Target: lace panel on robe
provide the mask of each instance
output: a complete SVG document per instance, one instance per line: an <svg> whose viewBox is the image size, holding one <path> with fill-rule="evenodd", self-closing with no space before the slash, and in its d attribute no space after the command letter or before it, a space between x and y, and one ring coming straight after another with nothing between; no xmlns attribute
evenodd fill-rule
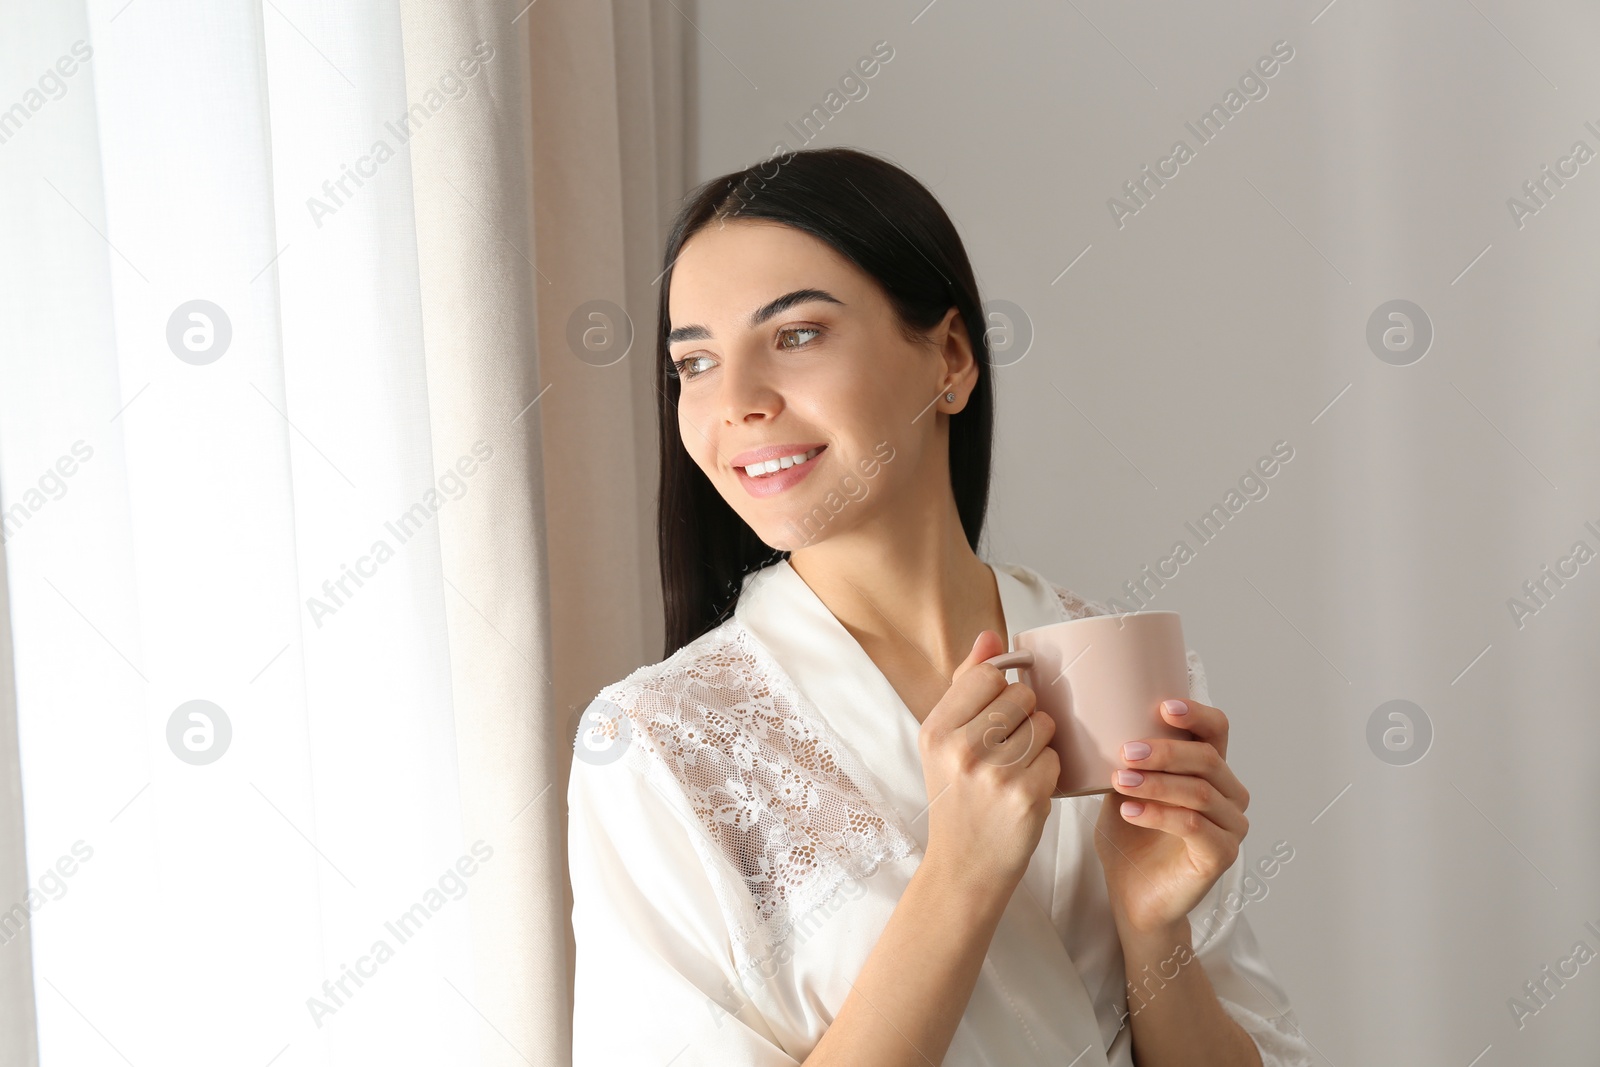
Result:
<svg viewBox="0 0 1600 1067"><path fill-rule="evenodd" d="M626 715L631 736L625 756L678 810L686 803L705 833L693 835L740 953L753 961L778 949L807 912L826 902L847 880L867 878L884 862L904 857L917 848L857 758L825 724L771 656L736 619L730 619L659 664L643 667L598 693L590 721L615 740L618 710Z"/></svg>

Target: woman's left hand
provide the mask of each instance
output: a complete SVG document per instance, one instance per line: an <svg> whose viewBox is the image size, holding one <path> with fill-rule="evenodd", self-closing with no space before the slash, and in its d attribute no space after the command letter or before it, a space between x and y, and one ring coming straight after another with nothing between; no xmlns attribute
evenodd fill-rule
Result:
<svg viewBox="0 0 1600 1067"><path fill-rule="evenodd" d="M1222 710L1191 700L1162 703L1162 720L1190 732L1196 740L1160 738L1131 739L1121 752L1123 766L1144 775L1138 784L1122 784L1121 771L1113 772L1112 791L1104 796L1094 844L1105 872L1111 906L1119 921L1135 933L1188 932L1187 916L1235 860L1249 825L1244 814L1250 796L1226 762L1229 724ZM1187 714L1173 714L1166 703L1188 707ZM1148 754L1139 757L1140 745L1147 746Z"/></svg>

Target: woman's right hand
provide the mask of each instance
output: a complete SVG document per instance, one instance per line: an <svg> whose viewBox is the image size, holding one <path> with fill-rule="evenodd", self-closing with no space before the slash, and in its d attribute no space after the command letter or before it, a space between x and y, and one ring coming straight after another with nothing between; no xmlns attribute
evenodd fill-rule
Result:
<svg viewBox="0 0 1600 1067"><path fill-rule="evenodd" d="M1003 670L982 662L1006 651L997 633L984 629L955 675L952 684L921 725L918 742L930 804L927 857L944 865L947 871L975 886L991 886L1009 896L1019 882L1040 839L1060 770L1059 757L1047 744L1057 727L1049 715L1036 710L1035 692L1022 682L1007 684Z"/></svg>

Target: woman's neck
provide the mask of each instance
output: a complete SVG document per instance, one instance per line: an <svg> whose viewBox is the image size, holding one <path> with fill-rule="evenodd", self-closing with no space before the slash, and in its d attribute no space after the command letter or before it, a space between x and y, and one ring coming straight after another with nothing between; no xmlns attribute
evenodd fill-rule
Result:
<svg viewBox="0 0 1600 1067"><path fill-rule="evenodd" d="M970 548L952 502L949 515L936 522L907 523L892 531L859 528L791 553L789 564L875 661L900 660L938 675L946 685L982 630L994 629L1006 643L1010 641L993 572Z"/></svg>

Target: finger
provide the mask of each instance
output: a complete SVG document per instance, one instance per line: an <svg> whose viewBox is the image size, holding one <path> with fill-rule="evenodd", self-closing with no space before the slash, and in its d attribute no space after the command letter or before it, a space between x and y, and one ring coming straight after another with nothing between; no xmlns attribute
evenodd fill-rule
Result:
<svg viewBox="0 0 1600 1067"><path fill-rule="evenodd" d="M1049 777L1049 790L1053 792L1060 773L1059 755L1048 744L1056 729L1055 721L1042 711L1033 711L1007 740L1007 744L1015 753L1001 765L1016 768L1027 778L1036 776L1040 778Z"/></svg>
<svg viewBox="0 0 1600 1067"><path fill-rule="evenodd" d="M1040 743L1036 748L1036 754L1031 757L1024 774L1024 779L1037 785L1042 792L1053 797L1060 779L1061 768L1059 754L1046 743Z"/></svg>
<svg viewBox="0 0 1600 1067"><path fill-rule="evenodd" d="M1019 760L1037 731L1032 718L1038 699L1033 689L1014 680L965 727L971 742L979 751L979 759L1005 767Z"/></svg>
<svg viewBox="0 0 1600 1067"><path fill-rule="evenodd" d="M1219 709L1191 699L1175 699L1162 702L1158 707L1163 721L1188 731L1198 740L1210 742L1225 759L1228 749L1229 727L1227 716Z"/></svg>
<svg viewBox="0 0 1600 1067"><path fill-rule="evenodd" d="M1248 820L1236 801L1222 793L1206 779L1191 775L1130 769L1118 769L1112 775L1113 788L1120 794L1143 801L1156 801L1171 807L1196 811L1236 837L1243 838L1248 831Z"/></svg>
<svg viewBox="0 0 1600 1067"><path fill-rule="evenodd" d="M1004 646L998 634L990 630L983 630L979 634L967 656L954 672L952 683L945 697L938 702L923 722L922 731L934 736L942 736L966 726L971 718L961 709L988 704L1006 688L1005 673L994 667L983 668L983 661L1003 652Z"/></svg>
<svg viewBox="0 0 1600 1067"><path fill-rule="evenodd" d="M1017 763L1025 764L1036 752L1035 742L1046 743L1056 727L1048 715L1036 711L1036 693L1024 683L1012 683L969 724L974 745L980 749L983 761L1000 766L1007 766Z"/></svg>
<svg viewBox="0 0 1600 1067"><path fill-rule="evenodd" d="M1175 807L1156 801L1123 800L1119 805L1119 812L1124 820L1132 824L1161 831L1183 839L1190 855L1191 862L1197 870L1213 880L1232 865L1237 858L1241 840L1194 809Z"/></svg>
<svg viewBox="0 0 1600 1067"><path fill-rule="evenodd" d="M1203 778L1220 793L1228 798L1242 811L1248 809L1249 793L1222 755L1209 741L1194 741L1166 738L1146 738L1125 743L1119 753L1127 767L1143 771L1160 771Z"/></svg>
<svg viewBox="0 0 1600 1067"><path fill-rule="evenodd" d="M984 629L978 634L968 655L954 672L953 681L959 679L976 665L1005 651L1004 643L999 634L992 630Z"/></svg>

